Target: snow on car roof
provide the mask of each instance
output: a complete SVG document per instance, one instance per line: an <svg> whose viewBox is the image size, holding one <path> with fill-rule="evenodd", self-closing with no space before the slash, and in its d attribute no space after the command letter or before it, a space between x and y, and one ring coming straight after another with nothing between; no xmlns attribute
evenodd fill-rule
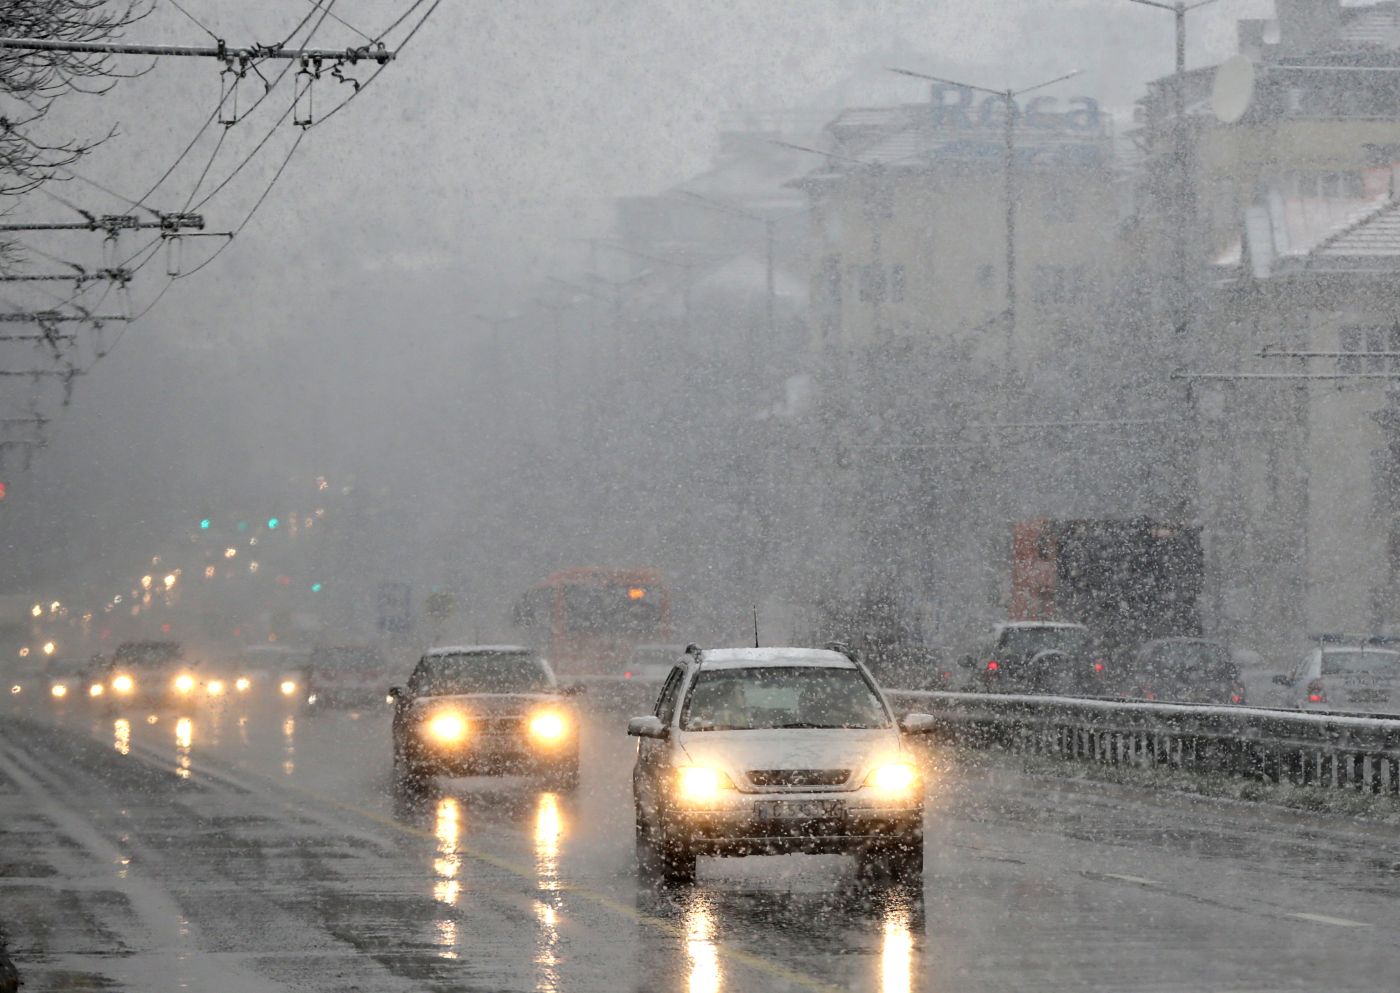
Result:
<svg viewBox="0 0 1400 993"><path fill-rule="evenodd" d="M757 666L802 666L836 668L854 668L855 663L845 655L831 650L788 647L752 648L707 649L702 652L702 665L706 668L741 668Z"/></svg>
<svg viewBox="0 0 1400 993"><path fill-rule="evenodd" d="M424 652L424 656L437 656L471 654L496 654L517 653L524 654L532 652L528 647L517 645L465 645L463 646L447 646L431 648Z"/></svg>

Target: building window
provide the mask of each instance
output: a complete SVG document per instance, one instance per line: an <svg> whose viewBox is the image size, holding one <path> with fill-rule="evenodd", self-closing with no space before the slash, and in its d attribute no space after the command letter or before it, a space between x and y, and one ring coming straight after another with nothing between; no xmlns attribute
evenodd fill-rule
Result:
<svg viewBox="0 0 1400 993"><path fill-rule="evenodd" d="M901 264L897 264L892 267L890 279L890 298L893 303L902 303L905 298L906 280L905 267Z"/></svg>
<svg viewBox="0 0 1400 993"><path fill-rule="evenodd" d="M864 302L879 304L885 302L886 296L886 280L884 267L878 263L871 263L863 267L860 289L860 299Z"/></svg>
<svg viewBox="0 0 1400 993"><path fill-rule="evenodd" d="M1338 371L1347 374L1394 372L1400 371L1400 345L1400 326L1387 327L1345 328L1340 335L1340 351L1344 353L1356 353L1352 356L1343 355L1338 362Z"/></svg>
<svg viewBox="0 0 1400 993"><path fill-rule="evenodd" d="M828 255L823 260L820 272L820 282L830 304L835 308L839 309L842 303L842 283L841 260L840 255Z"/></svg>
<svg viewBox="0 0 1400 993"><path fill-rule="evenodd" d="M1075 198L1069 191L1062 189L1050 189L1042 199L1042 212L1043 220L1048 223L1073 223L1077 218L1077 203Z"/></svg>

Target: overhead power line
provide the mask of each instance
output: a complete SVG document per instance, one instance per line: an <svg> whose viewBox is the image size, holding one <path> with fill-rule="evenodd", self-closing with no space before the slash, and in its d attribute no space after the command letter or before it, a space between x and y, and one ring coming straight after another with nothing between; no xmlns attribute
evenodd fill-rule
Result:
<svg viewBox="0 0 1400 993"><path fill-rule="evenodd" d="M88 54L197 57L213 58L222 61L286 60L327 61L354 63L373 60L381 65L394 60L396 53L386 48L382 42L356 48L333 49L254 45L242 47L231 47L222 41L214 46L144 45L103 42L75 42L33 38L0 37L0 49Z"/></svg>

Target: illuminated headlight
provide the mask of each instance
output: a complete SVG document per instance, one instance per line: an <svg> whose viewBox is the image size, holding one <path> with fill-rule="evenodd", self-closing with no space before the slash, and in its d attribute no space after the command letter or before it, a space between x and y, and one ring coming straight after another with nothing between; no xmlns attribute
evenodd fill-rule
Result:
<svg viewBox="0 0 1400 993"><path fill-rule="evenodd" d="M54 698L59 699L66 697L68 690L67 686L63 684L56 684L51 687L51 694Z"/></svg>
<svg viewBox="0 0 1400 993"><path fill-rule="evenodd" d="M546 711L533 716L529 723L529 732L531 737L537 741L549 744L557 743L564 738L568 730L568 723L562 714L550 711Z"/></svg>
<svg viewBox="0 0 1400 993"><path fill-rule="evenodd" d="M235 686L238 692L247 692L251 686L251 680L247 677L240 677L235 681Z"/></svg>
<svg viewBox="0 0 1400 993"><path fill-rule="evenodd" d="M697 766L687 766L677 769L676 794L679 801L690 806L703 806L711 804L718 800L723 791L736 789L732 781L723 771Z"/></svg>
<svg viewBox="0 0 1400 993"><path fill-rule="evenodd" d="M291 680L284 680L280 685L280 691L285 696L292 696L297 690L297 684Z"/></svg>
<svg viewBox="0 0 1400 993"><path fill-rule="evenodd" d="M90 685L89 690L89 695L94 698L102 696L104 693L104 686L99 683Z"/></svg>
<svg viewBox="0 0 1400 993"><path fill-rule="evenodd" d="M917 771L911 763L897 762L876 767L867 777L865 785L874 790L878 797L889 800L906 799L912 797L917 787L919 780Z"/></svg>
<svg viewBox="0 0 1400 993"><path fill-rule="evenodd" d="M225 687L223 682L219 680L213 680L208 684L207 689L208 694L212 696L220 696L224 691Z"/></svg>
<svg viewBox="0 0 1400 993"><path fill-rule="evenodd" d="M429 735L434 739L443 743L454 743L463 740L467 733L467 722L461 715L453 713L441 713L431 718L426 725Z"/></svg>
<svg viewBox="0 0 1400 993"><path fill-rule="evenodd" d="M22 686L19 684L13 684L10 689L11 694L16 695L20 694L22 691Z"/></svg>
<svg viewBox="0 0 1400 993"><path fill-rule="evenodd" d="M191 692L194 687L195 681L193 677L186 673L181 673L174 681L174 687L176 691L182 694L187 694Z"/></svg>
<svg viewBox="0 0 1400 993"><path fill-rule="evenodd" d="M135 686L133 678L125 674L120 674L113 678L112 682L112 686L115 692L123 695L133 693Z"/></svg>
<svg viewBox="0 0 1400 993"><path fill-rule="evenodd" d="M316 693L310 693L307 698L307 703L313 705L317 703L318 697Z"/></svg>

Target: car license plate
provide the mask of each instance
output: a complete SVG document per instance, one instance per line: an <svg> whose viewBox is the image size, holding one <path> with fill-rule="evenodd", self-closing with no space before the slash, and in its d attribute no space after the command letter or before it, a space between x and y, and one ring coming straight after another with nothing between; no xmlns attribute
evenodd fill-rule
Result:
<svg viewBox="0 0 1400 993"><path fill-rule="evenodd" d="M843 800L793 800L761 801L755 803L755 814L759 819L774 820L795 818L812 819L841 818L845 816L845 805Z"/></svg>

